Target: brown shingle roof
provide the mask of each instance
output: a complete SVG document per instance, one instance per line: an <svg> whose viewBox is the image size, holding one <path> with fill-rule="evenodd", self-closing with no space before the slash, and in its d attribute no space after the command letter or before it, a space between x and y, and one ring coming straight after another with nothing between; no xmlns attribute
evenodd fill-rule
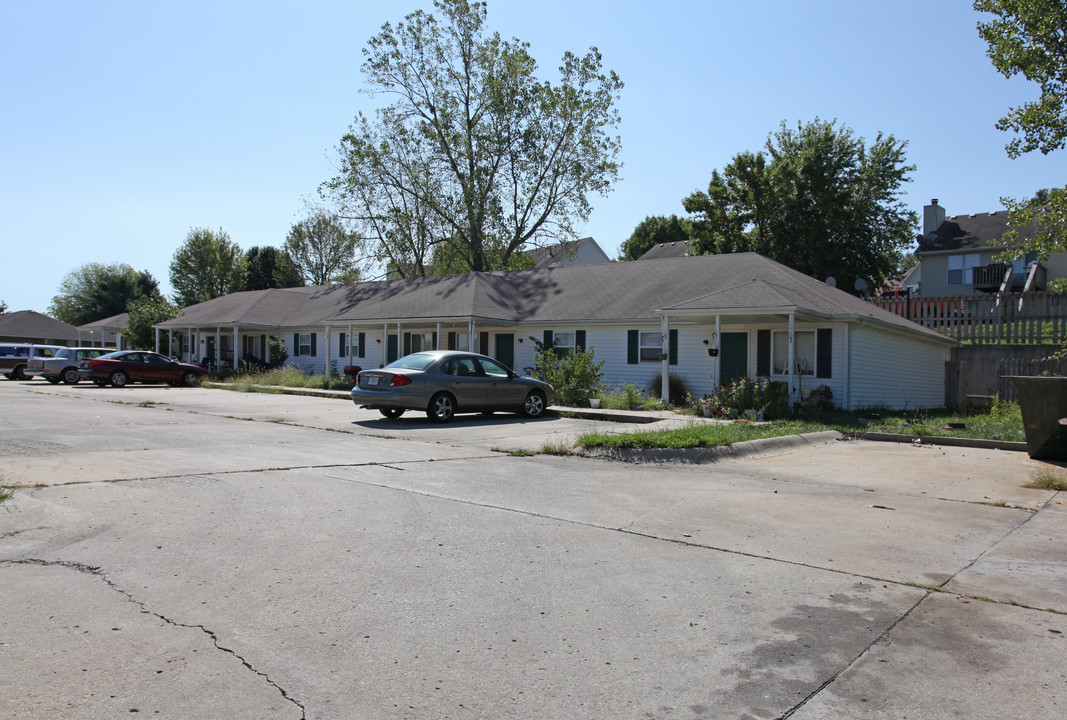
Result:
<svg viewBox="0 0 1067 720"><path fill-rule="evenodd" d="M30 310L24 310L0 314L0 337L30 341L51 340L57 340L76 341L78 337L78 329L74 326L38 312Z"/></svg>

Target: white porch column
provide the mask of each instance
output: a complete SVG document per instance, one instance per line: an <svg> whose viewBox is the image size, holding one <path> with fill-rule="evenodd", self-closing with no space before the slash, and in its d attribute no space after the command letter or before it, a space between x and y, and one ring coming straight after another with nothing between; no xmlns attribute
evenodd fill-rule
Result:
<svg viewBox="0 0 1067 720"><path fill-rule="evenodd" d="M442 327L440 322L436 322L436 332L434 346L434 350L441 350L441 339Z"/></svg>
<svg viewBox="0 0 1067 720"><path fill-rule="evenodd" d="M381 341L382 345L382 358L381 367L388 363L388 338L389 330L388 323L383 324L383 337Z"/></svg>
<svg viewBox="0 0 1067 720"><path fill-rule="evenodd" d="M324 378L327 383L330 381L331 373L330 363L331 355L331 339L330 326L326 324L324 335L325 348L324 369Z"/></svg>
<svg viewBox="0 0 1067 720"><path fill-rule="evenodd" d="M173 329L169 327L168 332L168 357L173 357L174 355L173 349L174 333Z"/></svg>
<svg viewBox="0 0 1067 720"><path fill-rule="evenodd" d="M712 386L715 391L719 388L721 381L721 365L722 361L721 352L721 316L715 315L715 335L713 344L716 351L715 361L713 364L713 381Z"/></svg>
<svg viewBox="0 0 1067 720"><path fill-rule="evenodd" d="M788 348L787 359L789 366L788 376L789 378L789 395L791 404L798 401L799 388L795 384L795 314L790 312L788 326Z"/></svg>
<svg viewBox="0 0 1067 720"><path fill-rule="evenodd" d="M237 370L239 366L239 326L234 323L233 330L233 355L232 366L234 370Z"/></svg>
<svg viewBox="0 0 1067 720"><path fill-rule="evenodd" d="M159 354L160 346L160 335L158 327L154 329L154 351Z"/></svg>
<svg viewBox="0 0 1067 720"><path fill-rule="evenodd" d="M404 356L403 333L402 325L399 323L397 323L397 359L398 359Z"/></svg>
<svg viewBox="0 0 1067 720"><path fill-rule="evenodd" d="M214 364L214 368L217 372L221 364L221 326L216 326L216 338Z"/></svg>
<svg viewBox="0 0 1067 720"><path fill-rule="evenodd" d="M469 324L468 343L468 351L473 353L477 351L476 339L477 331L477 326L476 321L472 319Z"/></svg>
<svg viewBox="0 0 1067 720"><path fill-rule="evenodd" d="M352 334L353 329L351 324L348 325L346 340L348 353L347 356L347 365L352 365L353 356L352 347L353 349Z"/></svg>
<svg viewBox="0 0 1067 720"><path fill-rule="evenodd" d="M669 318L665 314L661 319L661 361L662 365L661 386L661 399L665 405L669 405Z"/></svg>

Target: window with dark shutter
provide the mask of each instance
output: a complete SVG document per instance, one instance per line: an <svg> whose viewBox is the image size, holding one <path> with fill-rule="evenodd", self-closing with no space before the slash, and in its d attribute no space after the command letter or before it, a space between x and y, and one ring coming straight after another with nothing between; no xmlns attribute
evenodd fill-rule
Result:
<svg viewBox="0 0 1067 720"><path fill-rule="evenodd" d="M818 378L832 378L832 329L827 328L817 330L817 345L816 354L817 358L816 373Z"/></svg>
<svg viewBox="0 0 1067 720"><path fill-rule="evenodd" d="M759 377L769 377L771 373L771 330L757 330L757 365L756 372Z"/></svg>
<svg viewBox="0 0 1067 720"><path fill-rule="evenodd" d="M639 346L640 332L636 330L627 330L627 364L639 364L640 344Z"/></svg>

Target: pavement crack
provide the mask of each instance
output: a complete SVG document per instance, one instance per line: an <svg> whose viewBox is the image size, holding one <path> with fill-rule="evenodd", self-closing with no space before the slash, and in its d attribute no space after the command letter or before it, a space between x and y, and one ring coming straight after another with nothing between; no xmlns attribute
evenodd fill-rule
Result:
<svg viewBox="0 0 1067 720"><path fill-rule="evenodd" d="M850 661L834 673L819 686L799 702L784 713L774 720L786 720L791 717L800 709L836 681L838 677L861 661L872 649L876 645L889 639L893 631L903 622L933 593L929 591L918 600L905 612L899 617L885 630L875 638Z"/></svg>
<svg viewBox="0 0 1067 720"><path fill-rule="evenodd" d="M155 618L171 626L186 629L198 630L209 638L216 649L235 658L243 667L261 678L287 701L300 710L302 720L307 720L306 710L303 704L292 696L266 673L256 668L235 650L222 645L217 634L212 630L200 624L187 624L169 618L148 608L145 603L137 599L128 591L120 587L99 567L73 561L26 558L22 559L2 561L14 565L33 565L47 567L62 567L100 579L111 589L139 608L141 613Z"/></svg>

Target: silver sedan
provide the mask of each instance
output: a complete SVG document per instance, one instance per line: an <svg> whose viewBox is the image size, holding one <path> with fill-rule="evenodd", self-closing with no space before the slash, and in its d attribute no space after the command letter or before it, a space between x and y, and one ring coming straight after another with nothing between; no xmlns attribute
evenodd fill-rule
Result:
<svg viewBox="0 0 1067 720"><path fill-rule="evenodd" d="M378 409L385 418L396 419L407 410L423 410L432 421L447 422L458 412L482 412L505 411L518 412L532 418L541 416L547 407L555 402L555 392L551 385L536 379L519 375L492 358L474 353L450 351L430 351L407 355L381 369L361 371L351 393L354 404L365 408Z"/></svg>

